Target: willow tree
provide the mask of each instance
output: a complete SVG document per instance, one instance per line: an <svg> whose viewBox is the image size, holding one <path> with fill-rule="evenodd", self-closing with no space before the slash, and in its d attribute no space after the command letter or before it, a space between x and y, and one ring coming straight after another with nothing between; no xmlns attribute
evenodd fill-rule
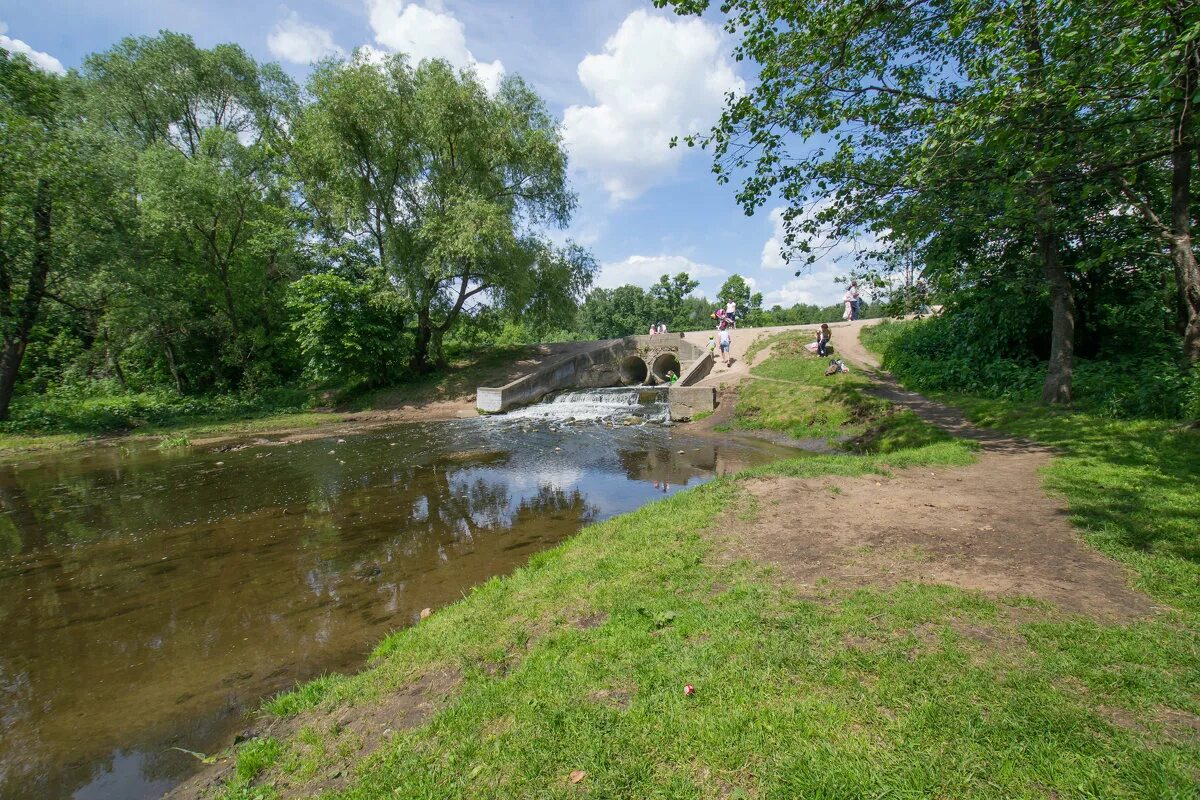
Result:
<svg viewBox="0 0 1200 800"><path fill-rule="evenodd" d="M566 226L576 201L567 186L567 163L558 128L539 97L517 77L506 77L495 96L489 95L471 71L456 72L445 61L431 60L414 67L400 55L376 62L359 53L348 62L328 62L316 68L307 86L311 101L293 126L293 159L303 197L318 219L317 228L328 238L344 237L371 244L379 264L410 307L415 344L410 367L423 373L442 360L441 338L470 306L501 305L518 314L573 307L573 299L590 283L595 264L579 248L553 249L537 233L542 226Z"/></svg>

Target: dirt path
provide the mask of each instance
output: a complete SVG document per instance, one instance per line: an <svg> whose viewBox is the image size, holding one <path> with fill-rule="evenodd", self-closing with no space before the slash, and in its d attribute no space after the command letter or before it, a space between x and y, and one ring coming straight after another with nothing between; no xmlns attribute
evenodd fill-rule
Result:
<svg viewBox="0 0 1200 800"><path fill-rule="evenodd" d="M889 477L845 478L806 480L777 477L750 480L749 487L759 506L756 520L725 539L732 554L774 564L803 590L814 588L824 579L838 587L891 586L904 581L947 584L996 596L1022 596L1049 603L1064 611L1111 621L1124 621L1153 613L1151 599L1131 589L1128 571L1084 543L1070 523L1063 500L1046 495L1039 472L1053 456L1047 448L973 426L961 413L904 389L879 368L878 361L858 342L858 333L868 321L835 326L834 341L839 356L876 380L875 394L912 410L922 419L957 436L978 442L982 452L976 464L956 470L902 470ZM735 382L749 375L749 364L739 371L736 367L723 371L723 382Z"/></svg>

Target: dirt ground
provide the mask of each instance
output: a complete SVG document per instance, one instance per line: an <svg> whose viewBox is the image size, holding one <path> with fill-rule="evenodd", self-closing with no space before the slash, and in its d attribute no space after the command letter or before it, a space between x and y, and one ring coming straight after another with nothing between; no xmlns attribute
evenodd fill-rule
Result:
<svg viewBox="0 0 1200 800"><path fill-rule="evenodd" d="M757 518L724 537L731 554L773 564L802 590L815 589L823 578L835 587L890 586L905 581L946 584L999 596L1023 596L1050 603L1062 610L1109 621L1124 621L1154 613L1150 598L1131 589L1128 571L1084 543L1070 523L1063 499L1046 494L1039 474L1053 452L1031 443L974 427L957 411L900 388L856 339L861 322L835 336L842 358L871 374L877 384L874 394L911 409L930 424L979 443L982 455L974 465L960 469L898 471L891 477L796 479L779 477L751 480L748 485L758 504Z"/></svg>

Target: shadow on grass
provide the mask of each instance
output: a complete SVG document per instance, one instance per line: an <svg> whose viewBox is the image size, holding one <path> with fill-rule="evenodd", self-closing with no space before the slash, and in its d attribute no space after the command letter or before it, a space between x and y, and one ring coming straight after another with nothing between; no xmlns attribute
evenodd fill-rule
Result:
<svg viewBox="0 0 1200 800"><path fill-rule="evenodd" d="M1001 429L1058 448L1062 454L1046 470L1047 486L1067 496L1073 517L1096 547L1126 562L1141 574L1143 588L1168 601L1200 613L1200 431L1190 430L1174 422L1146 420L1118 420L1076 412L1066 412L1001 400L948 396L943 399L960 407L978 424Z"/></svg>

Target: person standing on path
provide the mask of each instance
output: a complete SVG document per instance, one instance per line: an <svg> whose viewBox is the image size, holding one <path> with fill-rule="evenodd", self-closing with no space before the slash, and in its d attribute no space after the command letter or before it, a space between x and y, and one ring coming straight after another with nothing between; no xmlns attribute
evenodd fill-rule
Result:
<svg viewBox="0 0 1200 800"><path fill-rule="evenodd" d="M723 322L719 330L719 344L722 356L727 368L731 366L732 361L730 357L731 345L731 337L728 324Z"/></svg>
<svg viewBox="0 0 1200 800"><path fill-rule="evenodd" d="M853 321L858 319L858 308L860 300L860 296L857 287L856 282L851 282L849 287L842 298L845 305L843 319L847 321Z"/></svg>
<svg viewBox="0 0 1200 800"><path fill-rule="evenodd" d="M737 307L736 300L729 298L725 309L726 313L725 316L730 326L735 326L736 322Z"/></svg>

